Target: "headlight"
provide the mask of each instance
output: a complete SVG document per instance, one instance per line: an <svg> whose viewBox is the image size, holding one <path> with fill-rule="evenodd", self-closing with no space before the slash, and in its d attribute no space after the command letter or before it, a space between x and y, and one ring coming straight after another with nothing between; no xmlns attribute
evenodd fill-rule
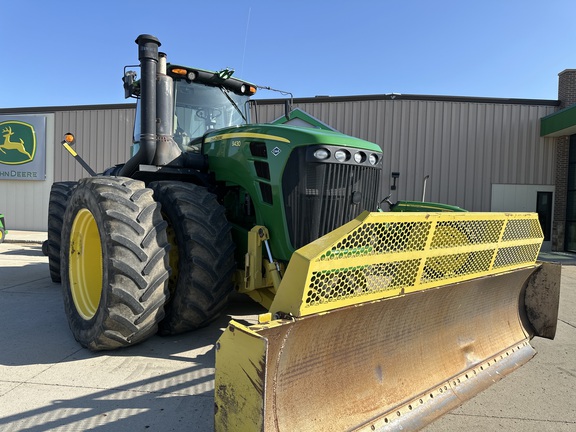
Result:
<svg viewBox="0 0 576 432"><path fill-rule="evenodd" d="M337 161L342 162L346 161L349 157L349 155L346 151L342 150L339 150L335 152L334 156Z"/></svg>
<svg viewBox="0 0 576 432"><path fill-rule="evenodd" d="M370 154L369 157L369 161L371 165L376 165L376 164L378 161L378 156L375 154Z"/></svg>
<svg viewBox="0 0 576 432"><path fill-rule="evenodd" d="M330 153L327 149L319 148L321 149L317 149L314 153L314 157L318 159L323 160L327 159L330 155Z"/></svg>
<svg viewBox="0 0 576 432"><path fill-rule="evenodd" d="M366 159L366 158L365 154L361 152L358 152L354 154L354 158L355 162L360 163L364 162Z"/></svg>

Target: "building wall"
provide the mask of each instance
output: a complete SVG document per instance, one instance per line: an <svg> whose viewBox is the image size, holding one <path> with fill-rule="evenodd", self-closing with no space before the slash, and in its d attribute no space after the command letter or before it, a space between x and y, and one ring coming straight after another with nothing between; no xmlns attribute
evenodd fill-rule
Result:
<svg viewBox="0 0 576 432"><path fill-rule="evenodd" d="M555 209L553 227L553 250L560 251L565 250L567 197L568 191L568 177L570 136L561 136L556 139L556 150L557 168L555 181L556 185L555 204ZM572 69L568 69L561 72L559 75L558 98L560 102L558 110L561 110L576 103L576 70Z"/></svg>
<svg viewBox="0 0 576 432"><path fill-rule="evenodd" d="M377 100L345 100L336 101L326 98L295 100L294 105L342 132L379 144L383 150L384 164L383 192L390 190L391 172L400 172L398 199L418 200L422 198L424 176L429 175L426 187L426 200L457 205L472 211L491 211L492 184L553 185L555 180L555 144L552 138L539 138L539 119L555 111L555 106L544 101L525 102L475 101L411 99L404 99L400 96L390 96ZM284 115L284 104L262 101L258 107L259 121L271 121Z"/></svg>
<svg viewBox="0 0 576 432"><path fill-rule="evenodd" d="M539 101L503 102L498 100L400 96L296 99L294 105L339 131L377 143L382 147L384 159L383 194L389 190L392 172L400 172L397 194L392 199L421 200L425 175L430 175L426 185L426 200L456 205L474 211L491 211L492 184L554 185L556 156L554 139L539 138L539 119L555 111L554 101ZM53 115L53 123L46 181L18 185L16 189L5 181L0 181L0 211L4 211L11 229L47 230L47 209L50 187L53 181L77 180L87 175L79 164L59 144L65 132L76 134L77 143L74 149L98 172L128 159L133 127L135 105L122 105L9 110L0 110L2 114L47 113ZM258 118L260 122L272 121L285 114L283 100L259 101Z"/></svg>
<svg viewBox="0 0 576 432"><path fill-rule="evenodd" d="M77 143L74 148L97 173L109 167L128 160L133 128L135 106L131 104L121 105L95 106L85 107L29 108L8 110L3 108L0 112L3 116L16 115L40 114L47 116L46 143L46 180L33 181L0 180L0 213L5 213L7 229L20 230L46 231L49 195L52 183L58 181L77 180L88 175L69 153L63 149L60 143L65 133L70 131L76 135Z"/></svg>
<svg viewBox="0 0 576 432"><path fill-rule="evenodd" d="M80 107L74 110L59 111L55 112L55 131L56 143L55 150L54 181L77 180L88 175L78 162L59 144L65 133L72 132L76 138L75 151L98 173L116 164L125 162L129 158L133 132L135 109L132 105L111 108L97 109L89 109Z"/></svg>

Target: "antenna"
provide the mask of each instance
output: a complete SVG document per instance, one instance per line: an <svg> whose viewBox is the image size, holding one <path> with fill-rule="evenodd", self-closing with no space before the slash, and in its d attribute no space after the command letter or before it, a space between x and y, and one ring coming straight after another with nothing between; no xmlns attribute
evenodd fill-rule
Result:
<svg viewBox="0 0 576 432"><path fill-rule="evenodd" d="M247 23L246 26L244 44L242 61L241 64L240 75L243 76L244 59L245 59L247 44L249 26L250 22L251 12L251 8L250 6L248 13Z"/></svg>

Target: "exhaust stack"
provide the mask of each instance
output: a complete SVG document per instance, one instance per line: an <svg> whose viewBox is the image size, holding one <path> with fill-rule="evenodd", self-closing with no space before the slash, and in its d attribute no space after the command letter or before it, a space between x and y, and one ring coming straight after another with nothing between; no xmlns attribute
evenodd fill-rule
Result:
<svg viewBox="0 0 576 432"><path fill-rule="evenodd" d="M167 75L167 59L165 53L159 53L159 59L156 82L156 114L157 118L155 123L157 139L155 156L151 164L162 166L170 165L173 166L182 166L184 161L180 158L182 151L173 138L174 124L174 90L173 79Z"/></svg>
<svg viewBox="0 0 576 432"><path fill-rule="evenodd" d="M144 152L143 163L150 164L153 160L156 150L156 81L158 61L158 49L161 44L157 38L150 35L145 34L139 36L136 40L138 47L138 56L141 67L141 78L140 82L141 94L141 122L140 145Z"/></svg>
<svg viewBox="0 0 576 432"><path fill-rule="evenodd" d="M157 165L165 166L171 163L181 155L181 151L172 138L172 126L173 105L172 80L166 74L165 57L162 53L162 60L157 49L162 45L157 38L148 34L141 34L135 41L138 45L138 58L140 62L141 73L140 84L140 121L141 127L139 140L140 146L137 153L129 160L128 160L118 175L131 177L138 169L140 164Z"/></svg>

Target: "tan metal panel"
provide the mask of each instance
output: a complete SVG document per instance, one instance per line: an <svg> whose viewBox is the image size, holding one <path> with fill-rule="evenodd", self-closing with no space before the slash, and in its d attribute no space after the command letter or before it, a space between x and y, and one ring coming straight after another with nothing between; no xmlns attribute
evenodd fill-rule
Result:
<svg viewBox="0 0 576 432"><path fill-rule="evenodd" d="M426 190L426 200L458 205L473 211L490 211L491 184L554 184L555 157L553 140L539 138L539 122L541 118L555 111L555 106L491 102L482 102L387 99L382 100L326 101L300 103L294 105L341 132L378 143L383 148L384 170L382 189L384 195L388 193L391 181L390 172L397 171L401 173L397 195L399 199L418 200L422 198L424 176L430 175ZM260 122L272 121L283 115L283 106L280 100L278 104L263 104L258 107Z"/></svg>
<svg viewBox="0 0 576 432"><path fill-rule="evenodd" d="M59 145L60 140L67 131L75 134L77 140L75 149L97 173L117 164L125 162L129 157L130 147L132 140L134 117L134 108L100 109L95 108L56 112L55 137L57 143L55 147L55 172L54 181L77 180L88 175L78 163Z"/></svg>
<svg viewBox="0 0 576 432"><path fill-rule="evenodd" d="M46 145L46 181L13 181L5 180L0 183L0 211L5 213L8 229L19 230L37 230L42 231L47 229L47 216L50 187L54 181L75 180L88 175L80 165L61 147L60 142L65 132L73 132L77 137L76 151L98 172L116 164L128 160L134 120L134 107L119 108L83 108L76 110L65 110L49 113L40 111L36 114L47 114Z"/></svg>
<svg viewBox="0 0 576 432"><path fill-rule="evenodd" d="M385 175L382 182L383 197L388 193L391 182L390 172L397 171L401 173L396 196L400 199L418 200L422 198L423 178L430 174L426 190L426 200L455 204L474 211L490 211L492 184L553 185L555 180L555 146L553 138L539 138L539 120L555 111L555 106L489 102L403 99L399 97L366 100L325 101L300 103L295 105L327 124L344 133L378 143L383 149ZM81 107L54 112L54 127L48 131L47 174L46 184L50 185L53 181L76 180L88 174L58 143L65 132L73 132L77 137L76 151L98 172L128 159L134 120L134 106L96 107ZM42 197L24 201L16 196L16 190L3 181L0 193L0 202L15 211L12 221L17 220L17 226L12 225L13 229L45 229L45 216L35 216L47 212L47 188L28 185L24 195L34 197L37 191ZM276 103L259 105L259 122L269 122L284 115L283 101Z"/></svg>

